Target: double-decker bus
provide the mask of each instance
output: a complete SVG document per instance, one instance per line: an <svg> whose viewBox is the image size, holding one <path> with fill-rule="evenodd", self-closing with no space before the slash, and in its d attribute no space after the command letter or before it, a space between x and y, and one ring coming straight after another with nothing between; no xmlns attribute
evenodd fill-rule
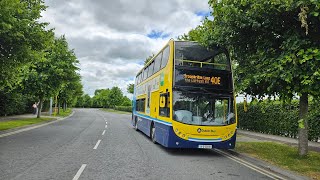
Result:
<svg viewBox="0 0 320 180"><path fill-rule="evenodd" d="M209 49L200 45L196 42L188 41L180 41L170 40L163 48L160 52L153 57L136 76L133 100L133 105L132 124L136 130L139 130L149 136L154 143L158 143L166 147L173 148L211 148L230 149L235 147L237 121L231 65L229 56L227 50L222 47L216 46Z"/></svg>

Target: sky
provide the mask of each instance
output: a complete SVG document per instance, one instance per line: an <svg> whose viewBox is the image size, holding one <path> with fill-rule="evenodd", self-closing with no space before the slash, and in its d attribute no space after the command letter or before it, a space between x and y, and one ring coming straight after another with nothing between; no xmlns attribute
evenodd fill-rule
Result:
<svg viewBox="0 0 320 180"><path fill-rule="evenodd" d="M55 28L56 37L65 35L69 44L69 48L74 50L79 61L80 73L85 93L93 97L95 89L104 89L118 86L130 99L132 95L126 92L126 88L129 83L134 83L134 78L136 74L143 66L144 60L149 56L158 52L171 38L176 39L181 35L200 25L205 16L210 15L210 9L207 0L134 0L45 0L45 4L49 7L42 14L41 21L50 23L49 28Z"/></svg>

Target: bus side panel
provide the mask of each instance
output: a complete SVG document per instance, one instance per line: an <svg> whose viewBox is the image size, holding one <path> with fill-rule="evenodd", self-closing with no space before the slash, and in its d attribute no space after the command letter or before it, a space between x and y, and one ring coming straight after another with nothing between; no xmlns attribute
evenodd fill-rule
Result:
<svg viewBox="0 0 320 180"><path fill-rule="evenodd" d="M161 124L163 123L154 122L155 127L156 129L155 131L156 135L155 133L156 140L157 142L165 147L168 147L169 131L169 130L171 127L167 125Z"/></svg>
<svg viewBox="0 0 320 180"><path fill-rule="evenodd" d="M148 136L150 136L150 133L151 121L147 119L142 117L138 117L138 129Z"/></svg>
<svg viewBox="0 0 320 180"><path fill-rule="evenodd" d="M169 133L168 144L169 145L165 147L174 148L198 148L200 144L201 145L212 145L212 148L223 149L232 149L235 147L236 137L236 133L229 139L225 141L219 142L199 142L189 141L182 139L175 134L172 127L170 127Z"/></svg>

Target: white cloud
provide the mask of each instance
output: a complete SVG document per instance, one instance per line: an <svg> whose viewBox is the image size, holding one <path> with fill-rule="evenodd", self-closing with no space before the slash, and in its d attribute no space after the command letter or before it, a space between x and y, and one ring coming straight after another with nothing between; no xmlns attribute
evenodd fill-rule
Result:
<svg viewBox="0 0 320 180"><path fill-rule="evenodd" d="M196 15L197 12L205 12L209 11L209 7L206 1L200 0L163 0L159 1L139 0L135 1L127 0L111 1L113 0L97 0L93 1L85 0L68 0L67 2L63 0L45 0L48 7L47 11L43 12L41 21L50 22L50 27L55 29L57 36L65 34L71 48L75 49L75 52L80 62L81 73L85 92L93 96L95 89L104 88L109 88L113 86L119 86L125 93L127 84L132 83L135 75L142 67L142 64L145 58L161 49L170 38L174 38L187 32L201 23L202 18ZM165 38L151 39L147 35L153 31L162 32L170 35Z"/></svg>

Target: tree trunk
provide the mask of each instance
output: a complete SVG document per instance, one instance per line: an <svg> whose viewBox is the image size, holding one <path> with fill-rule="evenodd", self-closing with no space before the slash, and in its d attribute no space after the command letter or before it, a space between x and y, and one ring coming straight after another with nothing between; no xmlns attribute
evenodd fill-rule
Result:
<svg viewBox="0 0 320 180"><path fill-rule="evenodd" d="M60 100L58 100L58 109L57 113L59 116L60 112Z"/></svg>
<svg viewBox="0 0 320 180"><path fill-rule="evenodd" d="M58 99L57 101L57 96L55 96L55 109L54 110L56 116L57 114L57 103Z"/></svg>
<svg viewBox="0 0 320 180"><path fill-rule="evenodd" d="M300 98L299 105L299 127L298 131L299 141L299 145L298 149L299 151L299 155L302 156L307 155L308 151L308 125L307 121L308 107L308 94L305 93L304 92Z"/></svg>
<svg viewBox="0 0 320 180"><path fill-rule="evenodd" d="M42 98L38 98L40 99L38 106L37 105L38 110L37 114L37 118L40 118L41 116L41 112L42 108L43 100Z"/></svg>
<svg viewBox="0 0 320 180"><path fill-rule="evenodd" d="M64 113L65 112L67 108L67 104L65 100L64 99L63 108Z"/></svg>

